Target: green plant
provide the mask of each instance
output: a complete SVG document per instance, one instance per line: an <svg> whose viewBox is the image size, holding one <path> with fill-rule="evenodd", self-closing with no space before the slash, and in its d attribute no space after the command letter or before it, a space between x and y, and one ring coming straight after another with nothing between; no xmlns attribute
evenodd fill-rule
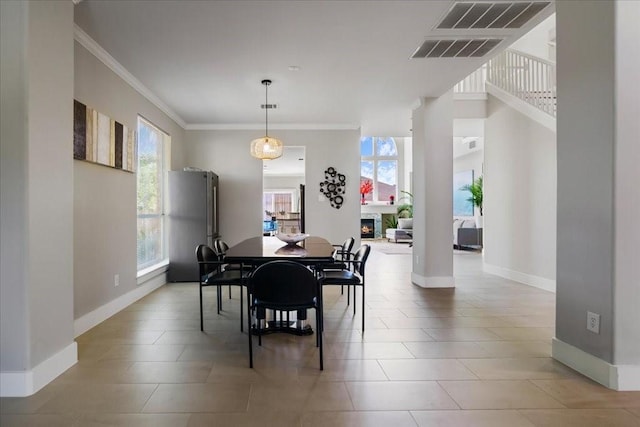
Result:
<svg viewBox="0 0 640 427"><path fill-rule="evenodd" d="M483 177L481 176L471 183L461 187L460 189L464 191L469 191L471 195L467 200L480 210L480 215L483 215Z"/></svg>
<svg viewBox="0 0 640 427"><path fill-rule="evenodd" d="M398 224L398 219L396 215L394 215L386 218L385 224L386 228L397 228Z"/></svg>
<svg viewBox="0 0 640 427"><path fill-rule="evenodd" d="M399 218L413 218L413 197L412 193L405 191L400 191L407 196L400 197L400 201L405 200L407 201L397 207L397 213Z"/></svg>

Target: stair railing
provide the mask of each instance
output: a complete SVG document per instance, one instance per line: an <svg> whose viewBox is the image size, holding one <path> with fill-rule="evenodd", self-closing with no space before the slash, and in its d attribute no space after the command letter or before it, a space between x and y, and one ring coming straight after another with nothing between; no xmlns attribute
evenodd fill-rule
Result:
<svg viewBox="0 0 640 427"><path fill-rule="evenodd" d="M475 71L459 82L454 86L454 93L463 94L471 94L486 93L485 83L487 79L487 64L483 64L482 66Z"/></svg>
<svg viewBox="0 0 640 427"><path fill-rule="evenodd" d="M514 50L507 49L489 61L487 69L487 82L532 105L550 115L556 118L556 72L555 63Z"/></svg>

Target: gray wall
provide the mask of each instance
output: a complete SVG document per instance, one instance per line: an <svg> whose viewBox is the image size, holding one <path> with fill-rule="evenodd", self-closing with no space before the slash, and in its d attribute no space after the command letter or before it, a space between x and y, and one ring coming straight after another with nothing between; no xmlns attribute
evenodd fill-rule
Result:
<svg viewBox="0 0 640 427"><path fill-rule="evenodd" d="M273 134L291 146L304 146L306 151L305 159L306 205L306 232L324 237L339 244L351 235L359 241L360 212L359 195L360 164L359 159L359 130L328 131L324 130L274 130ZM262 233L262 189L263 185L262 162L249 155L249 143L253 139L262 135L260 131L187 131L187 165L212 170L220 176L220 227L223 238L231 245L245 239ZM328 198L319 199L319 183L324 180L324 170L331 166L347 176L347 191L344 205L338 210L329 206Z"/></svg>
<svg viewBox="0 0 640 427"><path fill-rule="evenodd" d="M1 2L2 76L2 173L1 214L2 254L1 309L2 315L0 369L4 371L28 371L73 343L73 184L72 149L73 37L73 4L69 2Z"/></svg>
<svg viewBox="0 0 640 427"><path fill-rule="evenodd" d="M614 199L615 89L614 2L557 2L556 6L557 36L558 123L557 128L558 150L558 201L556 338L608 362L613 362L613 285ZM586 330L586 314L588 310L600 314L600 335Z"/></svg>
<svg viewBox="0 0 640 427"><path fill-rule="evenodd" d="M73 184L75 221L74 228L74 315L78 318L136 288L137 284L136 245L136 174L77 160L73 162L74 178ZM74 98L133 129L137 129L137 118L139 114L166 132L171 136L171 159L173 168L180 169L184 166L183 153L184 130L136 91L76 41L75 46L75 79ZM114 287L114 274L120 274L120 286Z"/></svg>
<svg viewBox="0 0 640 427"><path fill-rule="evenodd" d="M488 117L485 123L484 208L484 262L492 266L549 280L556 280L556 187L557 183L556 164L556 134L490 95L488 102Z"/></svg>

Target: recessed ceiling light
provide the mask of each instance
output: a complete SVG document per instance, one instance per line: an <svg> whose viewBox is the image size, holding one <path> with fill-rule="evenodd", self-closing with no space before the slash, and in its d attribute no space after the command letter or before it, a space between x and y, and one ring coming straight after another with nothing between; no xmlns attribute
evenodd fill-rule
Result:
<svg viewBox="0 0 640 427"><path fill-rule="evenodd" d="M288 65L288 70L291 71L300 71L300 66L294 65L290 65L289 67Z"/></svg>

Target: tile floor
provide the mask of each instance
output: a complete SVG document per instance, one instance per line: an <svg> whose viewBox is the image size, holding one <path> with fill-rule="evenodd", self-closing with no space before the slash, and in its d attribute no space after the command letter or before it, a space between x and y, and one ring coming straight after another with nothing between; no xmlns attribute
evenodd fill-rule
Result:
<svg viewBox="0 0 640 427"><path fill-rule="evenodd" d="M242 426L510 426L640 426L640 392L614 392L592 382L550 358L550 341L554 331L554 294L488 275L481 272L481 255L473 253L455 254L454 260L457 288L424 290L410 284L411 255L379 252L375 245L367 267L366 332L361 332L359 299L356 318L337 287L325 289L325 371L319 372L315 336L299 337L282 334L266 336L260 349L256 344L255 369L248 369L247 335L239 331L239 303L237 289L232 300L224 299L222 315L216 315L214 289L205 289L206 312L205 332L199 332L198 297L196 284L168 284L77 338L80 362L35 395L27 398L3 398L0 402L1 426L147 426L151 427Z"/></svg>

